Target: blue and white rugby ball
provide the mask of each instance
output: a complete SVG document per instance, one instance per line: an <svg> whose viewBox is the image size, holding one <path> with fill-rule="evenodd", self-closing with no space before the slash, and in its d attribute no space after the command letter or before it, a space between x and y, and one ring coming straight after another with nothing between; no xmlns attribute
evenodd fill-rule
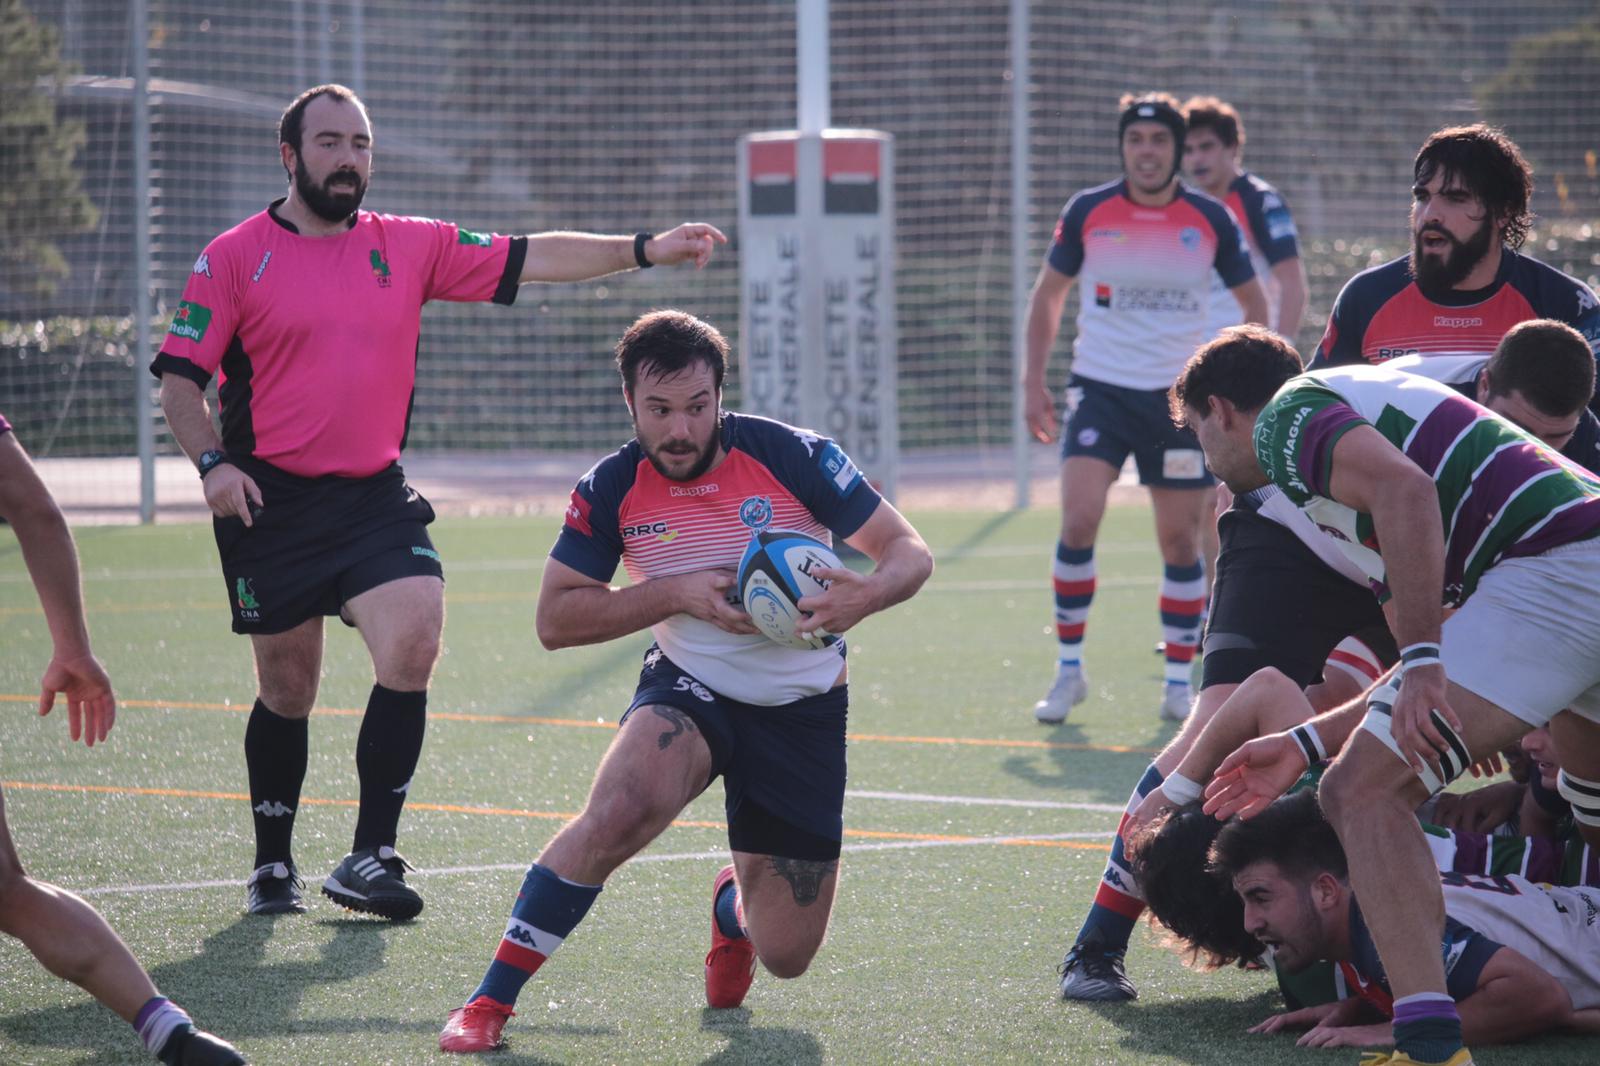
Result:
<svg viewBox="0 0 1600 1066"><path fill-rule="evenodd" d="M824 591L830 582L813 575L821 568L839 568L841 564L837 556L823 543L802 533L784 530L763 530L753 535L739 565L737 579L741 602L756 626L767 638L778 644L798 649L821 649L837 643L839 638L833 635L801 636L798 631L809 617L796 606L802 597Z"/></svg>

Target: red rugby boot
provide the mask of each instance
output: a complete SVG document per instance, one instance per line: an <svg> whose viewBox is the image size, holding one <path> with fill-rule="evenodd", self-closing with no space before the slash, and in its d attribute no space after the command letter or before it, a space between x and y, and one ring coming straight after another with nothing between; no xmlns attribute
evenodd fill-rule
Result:
<svg viewBox="0 0 1600 1066"><path fill-rule="evenodd" d="M481 995L464 1006L451 1011L439 1039L440 1050L447 1052L470 1053L493 1051L502 1045L501 1033L507 1020L514 1015L513 1008Z"/></svg>
<svg viewBox="0 0 1600 1066"><path fill-rule="evenodd" d="M724 886L734 879L734 867L730 864L719 872L713 883L713 907L711 948L705 960L705 982L707 1003L713 1008L734 1008L741 1005L752 983L757 962L755 949L748 936L741 938L728 937L721 932L715 916L716 901Z"/></svg>

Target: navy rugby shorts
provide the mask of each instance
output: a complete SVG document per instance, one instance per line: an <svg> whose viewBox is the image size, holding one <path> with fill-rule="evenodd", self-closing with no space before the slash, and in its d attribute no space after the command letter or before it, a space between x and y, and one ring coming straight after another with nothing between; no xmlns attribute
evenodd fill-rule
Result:
<svg viewBox="0 0 1600 1066"><path fill-rule="evenodd" d="M407 484L398 463L368 478L298 477L259 460L243 459L235 464L255 481L262 494L263 505L250 528L239 517L213 518L213 526L232 613L233 632L264 635L284 632L315 616L338 615L345 602L367 590L406 576L443 576L441 561L425 528L435 518L431 504Z"/></svg>
<svg viewBox="0 0 1600 1066"><path fill-rule="evenodd" d="M1061 442L1061 459L1079 456L1101 459L1120 470L1130 452L1134 457L1141 484L1152 487L1179 488L1206 488L1216 483L1205 466L1201 447L1193 432L1172 424L1166 391L1123 388L1074 375L1069 381Z"/></svg>
<svg viewBox="0 0 1600 1066"><path fill-rule="evenodd" d="M846 776L847 684L780 706L759 706L730 699L702 684L653 646L646 653L636 693L623 721L643 707L660 704L683 712L703 734L712 755L712 779L723 777L729 844L733 850L802 860L829 861L839 858L843 827L842 813Z"/></svg>

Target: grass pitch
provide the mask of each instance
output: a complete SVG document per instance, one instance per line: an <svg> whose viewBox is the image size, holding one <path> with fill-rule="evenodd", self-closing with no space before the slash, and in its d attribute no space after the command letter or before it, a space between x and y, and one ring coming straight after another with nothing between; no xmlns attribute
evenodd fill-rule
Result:
<svg viewBox="0 0 1600 1066"><path fill-rule="evenodd" d="M1161 673L1155 600L1160 569L1145 508L1117 507L1107 517L1086 652L1093 693L1062 727L1039 727L1029 713L1054 669L1048 572L1055 512L912 514L940 560L937 574L917 598L851 633L852 701L847 853L829 941L804 979L783 983L761 973L742 1010L704 1009L700 961L708 945L709 882L726 859L719 785L709 791L645 854L615 875L589 917L525 992L496 1063L887 1063L892 1062L1353 1063L1356 1051L1297 1051L1291 1038L1248 1036L1246 1027L1278 1008L1271 979L1261 974L1188 972L1141 926L1128 959L1139 1002L1094 1008L1058 1002L1054 972L1092 895L1118 809L1149 756L1173 731L1156 719ZM11 535L0 531L0 712L0 769L12 831L31 873L88 895L173 998L260 1064L411 1064L464 1061L436 1052L437 1029L481 977L528 860L583 801L592 772L630 695L647 636L550 654L532 636L535 591L557 519L458 519L433 527L449 577L446 647L431 694L429 734L399 841L428 909L403 927L351 916L315 895L308 915L268 920L241 913L252 845L241 744L254 687L247 641L232 636L208 525L78 530L95 642L122 699L117 727L105 748L68 747L64 722L30 712L49 641ZM357 789L353 748L371 672L357 634L331 623L295 856L313 889L349 847ZM14 940L0 939L0 1064L147 1063L130 1028L75 988L49 977ZM1595 1044L1566 1038L1479 1054L1486 1063L1592 1063Z"/></svg>

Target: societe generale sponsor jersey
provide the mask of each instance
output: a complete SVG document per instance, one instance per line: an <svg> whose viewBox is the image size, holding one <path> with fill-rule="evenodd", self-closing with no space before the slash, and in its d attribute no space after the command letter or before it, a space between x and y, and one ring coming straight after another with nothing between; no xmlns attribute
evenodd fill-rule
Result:
<svg viewBox="0 0 1600 1066"><path fill-rule="evenodd" d="M1152 390L1168 388L1189 356L1206 340L1210 285L1214 271L1229 288L1245 283L1255 274L1243 238L1228 209L1221 202L1179 183L1173 200L1159 207L1140 206L1130 199L1123 179L1074 194L1060 216L1047 259L1053 269L1078 281L1080 304L1072 365L1073 374L1125 388Z"/></svg>
<svg viewBox="0 0 1600 1066"><path fill-rule="evenodd" d="M1342 288L1309 369L1361 363L1374 364L1409 355L1431 356L1492 354L1504 334L1517 323L1538 318L1554 319L1576 327L1600 355L1600 302L1586 284L1536 259L1505 248L1495 280L1483 289L1451 292L1436 299L1423 294L1412 274L1408 257L1404 256L1356 275Z"/></svg>
<svg viewBox="0 0 1600 1066"><path fill-rule="evenodd" d="M405 442L414 385L422 305L431 300L514 302L526 251L526 238L473 233L449 222L360 211L350 229L328 237L307 237L273 212L282 200L213 239L195 263L151 373L177 373L203 388L218 372L223 446L230 455L255 457L298 476L370 477L396 461Z"/></svg>
<svg viewBox="0 0 1600 1066"><path fill-rule="evenodd" d="M723 412L720 431L725 458L714 469L691 481L673 481L656 471L636 439L600 461L576 484L551 558L599 582L610 582L620 560L633 583L706 569L736 570L753 533L761 529L794 530L827 543L853 535L873 513L882 499L844 452L828 438L766 418ZM686 614L675 614L650 628L657 644L677 665L717 692L752 705L777 706L830 689L840 672L845 642L820 650L787 648L758 635L733 634Z"/></svg>
<svg viewBox="0 0 1600 1066"><path fill-rule="evenodd" d="M1279 263L1299 256L1297 228L1287 203L1277 189L1253 173L1247 171L1235 177L1222 201L1229 209L1244 235L1252 266L1268 297L1269 316L1275 330L1280 326L1281 289L1270 270ZM1210 320L1206 330L1208 339L1222 329L1243 322L1243 314L1239 303L1219 274L1213 272L1210 296Z"/></svg>

